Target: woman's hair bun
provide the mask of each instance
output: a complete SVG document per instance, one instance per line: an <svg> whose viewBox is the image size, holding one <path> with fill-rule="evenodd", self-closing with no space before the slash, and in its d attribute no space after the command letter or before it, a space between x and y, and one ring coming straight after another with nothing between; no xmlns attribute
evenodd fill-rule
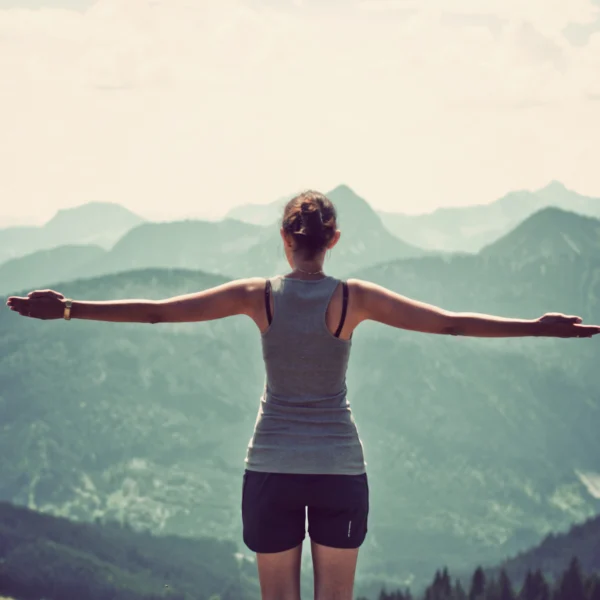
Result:
<svg viewBox="0 0 600 600"><path fill-rule="evenodd" d="M336 212L335 208L329 199L321 193L310 190L300 194L289 201L285 207L282 222L282 228L288 234L294 237L298 249L309 259L325 249L336 232Z"/></svg>
<svg viewBox="0 0 600 600"><path fill-rule="evenodd" d="M304 201L300 207L301 228L297 233L311 237L316 237L322 235L323 221L321 211L317 204Z"/></svg>

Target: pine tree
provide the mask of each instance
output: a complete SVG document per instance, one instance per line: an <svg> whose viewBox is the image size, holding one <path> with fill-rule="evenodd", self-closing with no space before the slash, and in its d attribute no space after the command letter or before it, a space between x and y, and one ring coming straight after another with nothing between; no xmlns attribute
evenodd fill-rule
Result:
<svg viewBox="0 0 600 600"><path fill-rule="evenodd" d="M475 571L472 578L471 586L468 597L468 600L485 600L486 582L485 575L481 566L479 566Z"/></svg>
<svg viewBox="0 0 600 600"><path fill-rule="evenodd" d="M440 588L443 595L442 597L445 599L451 600L452 596L452 589L450 577L447 568L445 567L441 575L440 582Z"/></svg>
<svg viewBox="0 0 600 600"><path fill-rule="evenodd" d="M578 559L574 556L569 566L563 575L554 596L555 600L587 600L584 588L584 584Z"/></svg>
<svg viewBox="0 0 600 600"><path fill-rule="evenodd" d="M500 573L498 584L498 596L499 600L517 600L513 589L512 584L505 570L503 568Z"/></svg>
<svg viewBox="0 0 600 600"><path fill-rule="evenodd" d="M433 581L426 589L425 594L423 600L446 600L450 597L445 592L444 578L442 574L438 570L435 574Z"/></svg>
<svg viewBox="0 0 600 600"><path fill-rule="evenodd" d="M533 592L532 600L550 600L551 593L549 584L547 583L545 578L541 570L537 569L533 574L533 579L532 577L533 585Z"/></svg>
<svg viewBox="0 0 600 600"><path fill-rule="evenodd" d="M519 600L535 600L533 585L533 574L530 569L528 569L525 576L522 587L520 591L518 596Z"/></svg>

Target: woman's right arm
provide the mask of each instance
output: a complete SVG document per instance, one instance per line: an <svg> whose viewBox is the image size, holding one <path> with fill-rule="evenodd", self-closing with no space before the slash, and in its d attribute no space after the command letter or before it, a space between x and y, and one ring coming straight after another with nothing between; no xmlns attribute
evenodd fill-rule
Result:
<svg viewBox="0 0 600 600"><path fill-rule="evenodd" d="M352 279L352 287L357 315L357 322L371 320L395 327L420 332L444 335L455 335L475 337L523 337L536 336L559 337L592 337L600 332L600 327L596 326L583 325L580 317L568 316L558 313L549 313L540 318L531 320L506 318L478 313L453 312L403 296L373 283Z"/></svg>
<svg viewBox="0 0 600 600"><path fill-rule="evenodd" d="M147 323L168 323L208 321L242 314L254 317L256 301L264 287L264 278L252 278L233 281L198 292L171 297L160 300L132 299L104 301L72 301L70 318L110 322ZM24 297L10 296L6 303L10 309L24 316L45 320L61 319L64 313L65 299L63 295L52 290L37 290Z"/></svg>

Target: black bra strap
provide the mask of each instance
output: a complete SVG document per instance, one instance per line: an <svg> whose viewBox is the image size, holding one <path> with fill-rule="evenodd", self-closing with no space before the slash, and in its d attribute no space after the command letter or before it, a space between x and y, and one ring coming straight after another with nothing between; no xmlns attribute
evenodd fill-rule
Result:
<svg viewBox="0 0 600 600"><path fill-rule="evenodd" d="M342 281L343 289L343 300L342 311L339 325L335 333L335 337L339 337L343 328L345 322L347 310L348 298L348 285L346 281Z"/></svg>
<svg viewBox="0 0 600 600"><path fill-rule="evenodd" d="M265 301L266 313L269 326L272 321L271 304L270 300L271 290L271 281L267 278L265 285Z"/></svg>

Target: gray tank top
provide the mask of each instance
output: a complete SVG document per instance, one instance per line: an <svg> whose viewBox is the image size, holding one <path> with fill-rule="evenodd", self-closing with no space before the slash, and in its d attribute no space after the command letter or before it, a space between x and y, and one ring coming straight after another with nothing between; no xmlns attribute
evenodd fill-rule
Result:
<svg viewBox="0 0 600 600"><path fill-rule="evenodd" d="M337 338L327 328L326 313L330 300L340 280L330 277L317 280L301 280L278 276L270 279L274 310L269 328L261 337L266 373L265 388L261 399L253 436L249 443L245 462L247 470L278 473L358 475L365 472L363 449L346 395L346 373L351 345L351 341Z"/></svg>

